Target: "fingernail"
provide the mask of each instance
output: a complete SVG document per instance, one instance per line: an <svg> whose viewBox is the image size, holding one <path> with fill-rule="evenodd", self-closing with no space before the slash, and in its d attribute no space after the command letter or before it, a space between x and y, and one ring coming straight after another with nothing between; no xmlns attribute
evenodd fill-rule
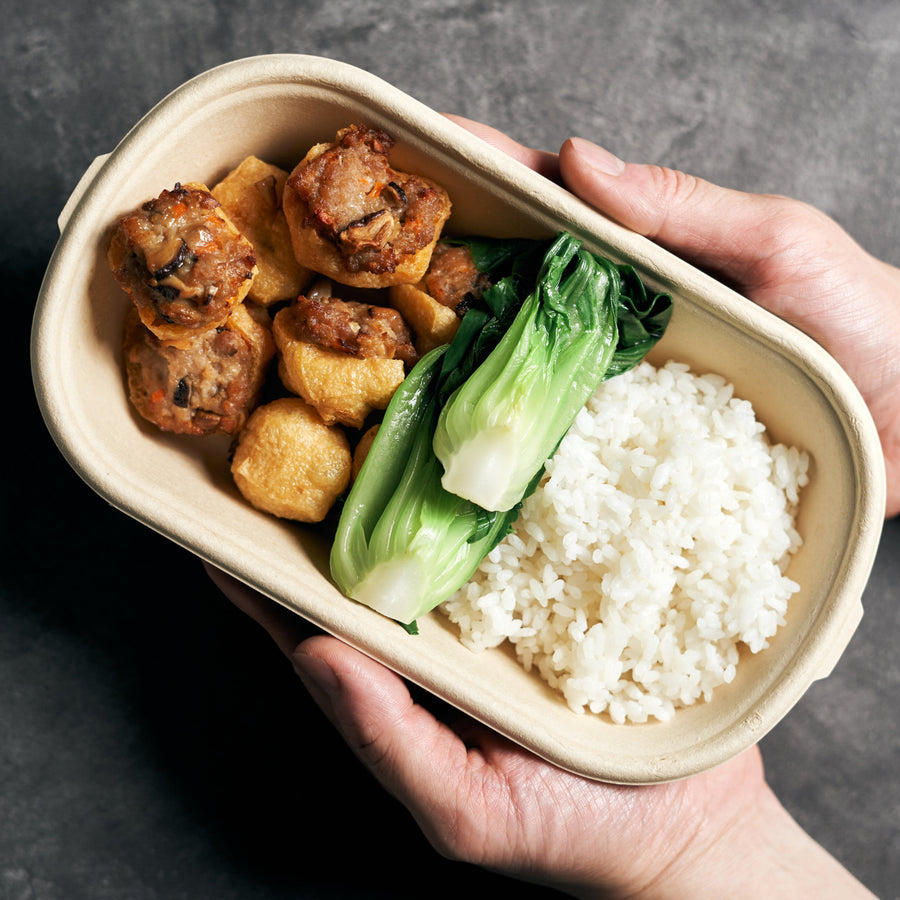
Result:
<svg viewBox="0 0 900 900"><path fill-rule="evenodd" d="M626 163L604 148L590 141L581 138L573 137L570 144L582 158L593 168L606 175L619 176L624 171Z"/></svg>
<svg viewBox="0 0 900 900"><path fill-rule="evenodd" d="M319 657L301 651L294 654L293 661L296 672L308 689L315 690L325 694L330 697L336 696L340 691L340 683L333 669Z"/></svg>

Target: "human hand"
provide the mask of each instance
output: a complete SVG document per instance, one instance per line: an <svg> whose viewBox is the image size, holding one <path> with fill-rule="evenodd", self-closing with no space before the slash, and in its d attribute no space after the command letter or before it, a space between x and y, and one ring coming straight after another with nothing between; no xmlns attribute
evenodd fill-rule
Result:
<svg viewBox="0 0 900 900"><path fill-rule="evenodd" d="M792 820L765 783L759 751L756 747L710 772L674 783L636 787L597 783L559 769L461 714L449 724L415 701L401 677L330 635L307 636L310 627L295 615L218 570L208 566L210 577L239 608L261 625L290 660L307 689L359 759L388 792L404 804L433 846L443 855L530 882L546 885L580 898L772 898L807 896L824 899L872 896Z"/></svg>
<svg viewBox="0 0 900 900"><path fill-rule="evenodd" d="M365 766L408 809L437 850L448 856L584 897L845 897L871 895L792 820L766 785L757 748L708 773L671 784L631 787L600 784L557 769L484 727L465 719L448 724L414 701L402 678L337 639L323 635L301 640L295 617L218 571L209 573L231 599L270 633L323 710ZM623 164L594 145L573 138L555 155L523 147L496 131L457 118L466 127L548 177L555 178L598 209L734 286L745 295L808 332L835 356L853 378L870 407L882 438L889 469L889 513L900 511L900 402L894 400L900 371L891 351L900 335L899 272L867 255L830 218L787 198L741 194L660 167Z"/></svg>
<svg viewBox="0 0 900 900"><path fill-rule="evenodd" d="M900 512L900 343L900 270L868 254L832 219L810 205L782 196L745 193L720 187L663 166L624 163L599 146L576 137L566 141L557 155L524 147L495 129L454 116L447 116L491 144L565 186L598 210L712 275L811 336L833 356L854 381L871 412L881 439L887 473L887 516Z"/></svg>

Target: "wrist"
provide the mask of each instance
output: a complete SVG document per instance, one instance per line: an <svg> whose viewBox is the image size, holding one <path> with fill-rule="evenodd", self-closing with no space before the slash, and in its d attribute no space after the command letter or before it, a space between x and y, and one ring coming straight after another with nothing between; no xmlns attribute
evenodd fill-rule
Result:
<svg viewBox="0 0 900 900"><path fill-rule="evenodd" d="M713 823L699 830L692 846L651 884L634 896L634 900L665 900L688 897L700 900L728 897L734 900L778 900L782 898L815 897L819 900L874 897L841 864L799 826L768 787L764 786L754 807L734 816L722 828Z"/></svg>

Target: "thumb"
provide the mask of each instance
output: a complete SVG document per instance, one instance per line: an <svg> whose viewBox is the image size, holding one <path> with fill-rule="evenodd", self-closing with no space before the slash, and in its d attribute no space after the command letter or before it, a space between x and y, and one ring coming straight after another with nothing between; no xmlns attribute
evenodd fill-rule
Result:
<svg viewBox="0 0 900 900"><path fill-rule="evenodd" d="M738 280L743 288L754 286L756 269L769 258L769 250L765 241L753 243L746 240L748 232L759 234L761 222L767 221L785 198L747 193L721 187L680 171L656 165L625 163L600 146L581 138L570 138L562 146L559 156L561 178L568 189L611 218L705 270L727 276L730 281Z"/></svg>
<svg viewBox="0 0 900 900"><path fill-rule="evenodd" d="M559 181L558 158L557 154L528 147L516 141L500 131L492 127L455 114L445 113L444 117L462 127L487 143L529 167L550 180Z"/></svg>
<svg viewBox="0 0 900 900"><path fill-rule="evenodd" d="M294 650L293 659L295 670L314 699L354 753L386 790L406 806L432 841L437 839L434 821L440 821L442 810L452 808L455 793L465 777L466 749L459 737L423 707L415 703L401 677L367 656L335 638L322 635L307 639Z"/></svg>

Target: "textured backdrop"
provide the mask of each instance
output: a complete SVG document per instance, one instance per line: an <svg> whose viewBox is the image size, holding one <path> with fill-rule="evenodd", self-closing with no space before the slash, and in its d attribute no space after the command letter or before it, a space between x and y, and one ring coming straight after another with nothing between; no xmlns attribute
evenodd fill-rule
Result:
<svg viewBox="0 0 900 900"><path fill-rule="evenodd" d="M2 1L0 123L3 312L13 320L4 378L11 401L3 470L4 535L0 591L0 898L176 900L180 898L417 897L437 883L451 890L503 889L502 879L437 858L404 812L371 782L325 723L266 637L218 596L194 559L106 506L70 472L41 426L31 391L27 344L33 302L56 237L56 215L92 158L111 149L144 112L184 80L218 63L259 53L296 52L336 58L371 71L440 111L455 112L495 125L528 144L554 150L571 134L596 139L625 159L664 163L736 188L794 195L829 212L875 255L900 265L900 5L892 0L794 3L717 0L587 2L423 0L382 5L344 0L265 3L75 0ZM867 615L841 662L762 743L769 780L799 821L883 898L900 897L900 728L897 714L900 522L889 521L864 602Z"/></svg>

